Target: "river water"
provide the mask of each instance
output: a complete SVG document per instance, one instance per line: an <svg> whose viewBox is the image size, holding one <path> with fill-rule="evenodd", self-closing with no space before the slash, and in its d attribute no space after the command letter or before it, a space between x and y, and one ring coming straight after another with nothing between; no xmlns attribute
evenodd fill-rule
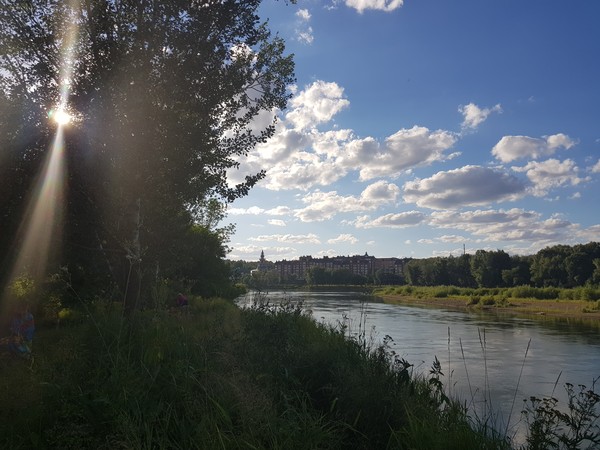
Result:
<svg viewBox="0 0 600 450"><path fill-rule="evenodd" d="M590 387L600 375L600 327L580 321L543 318L526 318L492 312L453 310L384 304L359 292L321 291L305 291L289 292L275 291L267 294L270 303L276 304L282 301L302 302L305 310L310 310L315 320L336 326L347 325L348 333L355 336L364 332L367 339L380 344L386 335L392 338L391 349L414 366L414 372L427 374L436 356L441 363L447 393L465 402L474 416L481 418L491 418L497 428L521 441L523 421L521 415L525 398L554 396L566 406L565 383ZM240 306L251 304L254 293L238 298Z"/></svg>

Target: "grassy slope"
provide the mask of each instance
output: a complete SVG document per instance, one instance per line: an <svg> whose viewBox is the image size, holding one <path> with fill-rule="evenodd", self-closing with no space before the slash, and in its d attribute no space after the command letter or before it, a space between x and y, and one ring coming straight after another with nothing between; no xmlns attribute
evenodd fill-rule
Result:
<svg viewBox="0 0 600 450"><path fill-rule="evenodd" d="M131 327L126 327L116 312L99 311L77 323L65 324L59 329L40 329L35 338L35 362L0 359L0 448L110 448L159 449L266 448L273 449L340 448L448 448L475 449L507 447L501 440L493 440L473 431L461 407L446 401L436 382L413 380L400 359L391 370L385 347L370 349L362 342L346 339L343 333L317 324L294 306L260 307L243 311L223 300L206 300L193 304L191 313L182 316L153 311L140 313Z"/></svg>

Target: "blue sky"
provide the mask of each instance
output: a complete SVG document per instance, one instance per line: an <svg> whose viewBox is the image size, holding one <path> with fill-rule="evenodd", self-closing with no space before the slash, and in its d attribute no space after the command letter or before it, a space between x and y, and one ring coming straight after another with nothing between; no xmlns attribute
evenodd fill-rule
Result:
<svg viewBox="0 0 600 450"><path fill-rule="evenodd" d="M263 168L268 174L250 194L229 206L227 220L237 225L230 244L230 259L256 260L263 249L268 260L294 259L302 255L325 256L367 254L379 257L423 257L455 255L480 249L502 249L512 254L532 254L549 245L583 243L600 239L600 2L587 0L560 1L556 0L298 0L296 5L266 0L261 10L271 29L286 40L288 51L295 55L297 81L287 110L275 112L279 117L276 136L241 160L241 170L229 173L232 183Z"/></svg>

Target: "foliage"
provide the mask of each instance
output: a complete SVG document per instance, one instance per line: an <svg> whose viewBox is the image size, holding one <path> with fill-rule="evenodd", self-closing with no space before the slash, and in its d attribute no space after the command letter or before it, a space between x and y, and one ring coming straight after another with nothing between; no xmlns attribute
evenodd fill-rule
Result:
<svg viewBox="0 0 600 450"><path fill-rule="evenodd" d="M309 285L365 285L368 279L364 276L358 274L354 274L348 269L341 269L331 270L320 267L312 267L306 271L306 283Z"/></svg>
<svg viewBox="0 0 600 450"><path fill-rule="evenodd" d="M558 407L558 400L553 397L538 398L533 396L525 400L525 405L523 413L528 425L527 448L532 450L545 449L591 449L600 447L600 396L595 391L595 381L590 389L583 385L579 385L577 390L571 383L565 383L565 388L568 398L568 407L566 411Z"/></svg>
<svg viewBox="0 0 600 450"><path fill-rule="evenodd" d="M598 285L600 280L600 243L592 242L573 246L561 245L546 248L531 256L510 255L502 250L493 251L477 250L474 255L465 254L458 257L439 257L408 260L404 267L405 281L414 286L429 286L452 285L463 288L479 287L483 288L518 287L522 289L535 288L568 288L583 287L590 288L591 297L585 299L594 300L593 286ZM554 298L549 292L547 298Z"/></svg>
<svg viewBox="0 0 600 450"><path fill-rule="evenodd" d="M284 108L290 94L286 88L293 80L293 62L279 37L274 37L256 15L261 0L213 2L133 2L117 0L94 0L86 2L31 0L27 1L7 0L0 9L0 146L3 150L0 178L0 210L8 219L0 241L0 255L10 255L29 190L56 131L46 116L60 103L61 95L68 92L69 109L76 119L64 133L69 174L67 199L69 215L64 230L67 244L62 262L73 273L80 269L87 279L99 286L118 285L129 306L141 298L136 286L150 287L157 276L175 269L195 220L225 243L229 229L217 229L214 223L222 217L220 205L245 195L264 175L263 171L247 176L243 182L231 185L227 172L239 168L245 154L274 133L275 111ZM274 119L261 128L255 119L266 114ZM207 255L206 266L218 254Z"/></svg>

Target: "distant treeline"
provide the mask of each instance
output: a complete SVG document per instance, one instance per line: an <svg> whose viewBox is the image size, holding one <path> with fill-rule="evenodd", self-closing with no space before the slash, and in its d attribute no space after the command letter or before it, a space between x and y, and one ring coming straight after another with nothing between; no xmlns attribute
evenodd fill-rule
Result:
<svg viewBox="0 0 600 450"><path fill-rule="evenodd" d="M329 270L319 267L313 267L308 270L304 280L297 280L298 284L321 285L375 284L379 285L452 286L471 288L490 288L523 286L569 288L600 284L600 242L591 242L574 246L558 245L545 248L533 255L522 256L509 254L502 250L478 250L473 254L464 254L460 256L437 257L418 259L406 259L401 273L388 273L382 270L368 276L353 274L349 269ZM249 285L256 284L257 280L249 276L249 268L255 268L257 264L238 262L231 263L232 272L237 279ZM262 275L261 280L271 285L279 283L277 272L273 270Z"/></svg>
<svg viewBox="0 0 600 450"><path fill-rule="evenodd" d="M404 283L413 285L424 286L452 285L462 287L513 287L527 285L538 287L557 287L570 288L592 284L600 284L600 243L592 242L573 246L560 245L544 248L534 255L524 256L512 256L502 250L491 251L477 250L475 254L465 254L458 257L437 257L422 259L410 259L404 267Z"/></svg>

